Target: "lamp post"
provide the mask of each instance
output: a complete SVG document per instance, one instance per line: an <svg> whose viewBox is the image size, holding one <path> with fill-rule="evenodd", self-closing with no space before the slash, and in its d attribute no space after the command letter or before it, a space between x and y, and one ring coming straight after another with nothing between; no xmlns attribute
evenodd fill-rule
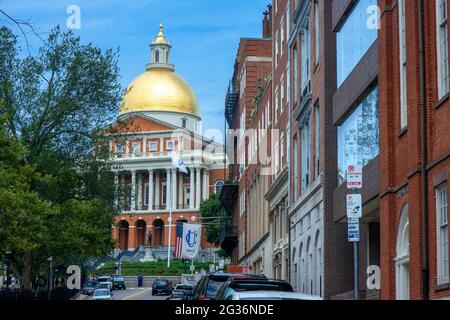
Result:
<svg viewBox="0 0 450 320"><path fill-rule="evenodd" d="M6 271L6 287L7 291L9 290L10 278L9 270L10 264L10 259L11 251L6 251L5 253Z"/></svg>
<svg viewBox="0 0 450 320"><path fill-rule="evenodd" d="M52 262L53 258L51 255L47 260L49 263L48 281L48 300L51 300L51 293L53 282L53 277Z"/></svg>

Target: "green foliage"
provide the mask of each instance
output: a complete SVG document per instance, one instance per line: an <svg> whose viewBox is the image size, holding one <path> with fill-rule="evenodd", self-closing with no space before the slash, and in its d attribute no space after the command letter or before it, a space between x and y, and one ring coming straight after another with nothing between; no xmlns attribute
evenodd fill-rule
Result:
<svg viewBox="0 0 450 320"><path fill-rule="evenodd" d="M220 235L224 226L229 218L225 211L222 207L217 194L211 194L207 200L203 201L200 207L200 211L202 219L202 223L206 224L205 225L206 231L206 240L211 243L218 245L220 240Z"/></svg>
<svg viewBox="0 0 450 320"><path fill-rule="evenodd" d="M47 256L53 256L54 265L80 264L90 257L103 256L112 249L111 230L111 221L117 209L114 203L114 186L112 173L104 160L108 155L103 153L101 158L94 147L102 140L103 128L116 117L121 96L116 53L111 50L102 51L91 44L84 44L71 32L62 32L59 27L54 28L37 55L21 59L16 37L7 27L0 27L0 151L0 225L0 253L11 251L11 267L16 274L27 287L32 276L45 272Z"/></svg>
<svg viewBox="0 0 450 320"><path fill-rule="evenodd" d="M121 263L121 274L127 276L137 275L140 273L145 276L162 276L179 275L185 273L190 273L190 268L191 262L187 261L185 266L182 260L174 259L176 260L171 260L171 267L167 269L167 260L160 260L152 262L125 262ZM115 265L112 261L105 263L99 270L90 271L88 272L95 275L110 274L115 274ZM209 272L209 263L195 262L195 270L199 272L202 267Z"/></svg>

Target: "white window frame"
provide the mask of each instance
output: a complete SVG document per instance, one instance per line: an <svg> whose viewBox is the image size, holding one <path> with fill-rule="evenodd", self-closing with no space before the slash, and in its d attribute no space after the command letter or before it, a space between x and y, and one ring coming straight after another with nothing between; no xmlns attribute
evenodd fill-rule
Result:
<svg viewBox="0 0 450 320"><path fill-rule="evenodd" d="M141 152L141 144L138 142L133 142L132 145L132 152L133 156L140 156ZM137 147L137 151L136 149Z"/></svg>
<svg viewBox="0 0 450 320"><path fill-rule="evenodd" d="M448 28L447 5L448 5L447 0L436 0L436 14L437 34L436 38L437 54L438 78L438 94L439 100L449 93L449 71L448 60L449 56L448 43Z"/></svg>
<svg viewBox="0 0 450 320"><path fill-rule="evenodd" d="M407 55L406 46L406 11L405 7L406 3L406 0L398 0L399 26L399 48L400 70L400 126L403 130L407 125L407 60L406 53Z"/></svg>
<svg viewBox="0 0 450 320"><path fill-rule="evenodd" d="M157 141L150 141L149 144L149 150L150 152L154 152L158 151L158 146ZM154 145L155 147L153 148L152 146Z"/></svg>
<svg viewBox="0 0 450 320"><path fill-rule="evenodd" d="M282 57L283 53L284 38L284 34L285 30L284 25L284 15L281 19L280 26L281 24L280 32L281 36L280 37L280 57Z"/></svg>
<svg viewBox="0 0 450 320"><path fill-rule="evenodd" d="M279 102L279 92L278 85L275 90L275 114L274 119L275 117L275 123L279 122L278 121Z"/></svg>
<svg viewBox="0 0 450 320"><path fill-rule="evenodd" d="M294 103L297 103L299 94L298 87L298 49L296 45L293 49L293 62L294 66L293 71L294 75L293 79L294 87L293 85L294 95Z"/></svg>
<svg viewBox="0 0 450 320"><path fill-rule="evenodd" d="M115 153L118 154L123 154L123 144L121 143L116 143L115 146Z"/></svg>
<svg viewBox="0 0 450 320"><path fill-rule="evenodd" d="M436 224L437 230L436 234L437 248L437 283L440 284L449 283L449 256L448 235L449 231L448 216L448 187L446 183L436 188Z"/></svg>
<svg viewBox="0 0 450 320"><path fill-rule="evenodd" d="M171 151L173 151L175 148L175 141L173 140L167 140L166 143L166 150ZM169 148L169 144L172 143L173 145L173 147L171 148Z"/></svg>
<svg viewBox="0 0 450 320"><path fill-rule="evenodd" d="M281 91L280 94L280 101L281 105L280 109L280 116L283 113L284 107L285 90L284 91L285 87L284 74L284 72L281 77L280 84Z"/></svg>
<svg viewBox="0 0 450 320"><path fill-rule="evenodd" d="M319 63L320 51L320 36L319 11L319 2L318 0L314 0L314 6L315 26L315 63L316 67Z"/></svg>

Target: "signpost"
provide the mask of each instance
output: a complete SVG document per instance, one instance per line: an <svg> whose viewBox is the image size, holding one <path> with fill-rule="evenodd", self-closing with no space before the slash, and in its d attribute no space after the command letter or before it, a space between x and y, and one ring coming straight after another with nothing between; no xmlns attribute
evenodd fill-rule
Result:
<svg viewBox="0 0 450 320"><path fill-rule="evenodd" d="M358 243L360 239L359 220L362 216L362 198L361 194L355 193L356 189L362 189L362 166L351 164L347 168L347 188L352 190L352 193L347 195L346 199L347 201L348 236L348 241L353 242L354 252L354 294L355 300L359 300L359 276L358 263L359 259L358 254Z"/></svg>
<svg viewBox="0 0 450 320"><path fill-rule="evenodd" d="M347 170L347 188L350 189L361 189L362 187L362 166L360 165L348 165Z"/></svg>

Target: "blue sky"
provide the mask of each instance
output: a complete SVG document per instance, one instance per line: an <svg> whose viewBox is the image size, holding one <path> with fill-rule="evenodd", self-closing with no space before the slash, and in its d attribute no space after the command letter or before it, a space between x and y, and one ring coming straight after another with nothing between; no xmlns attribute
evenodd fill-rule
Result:
<svg viewBox="0 0 450 320"><path fill-rule="evenodd" d="M70 4L79 5L81 12L81 29L74 32L81 36L82 42L91 42L102 49L119 47L120 53L119 64L121 71L121 84L125 88L131 80L142 72L149 60L149 43L156 36L160 21L164 24L165 34L172 45L171 60L175 65L177 73L189 82L196 93L200 105L204 131L210 128L218 128L223 129L224 123L223 111L225 94L229 79L232 74L233 66L240 37L261 37L261 22L268 0L229 0L225 1L213 0L52 0L0 0L0 8L16 19L30 19L45 36L53 26L59 24L65 28L69 14L65 12ZM40 42L31 40L33 48L37 48ZM12 29L18 34L18 29Z"/></svg>

